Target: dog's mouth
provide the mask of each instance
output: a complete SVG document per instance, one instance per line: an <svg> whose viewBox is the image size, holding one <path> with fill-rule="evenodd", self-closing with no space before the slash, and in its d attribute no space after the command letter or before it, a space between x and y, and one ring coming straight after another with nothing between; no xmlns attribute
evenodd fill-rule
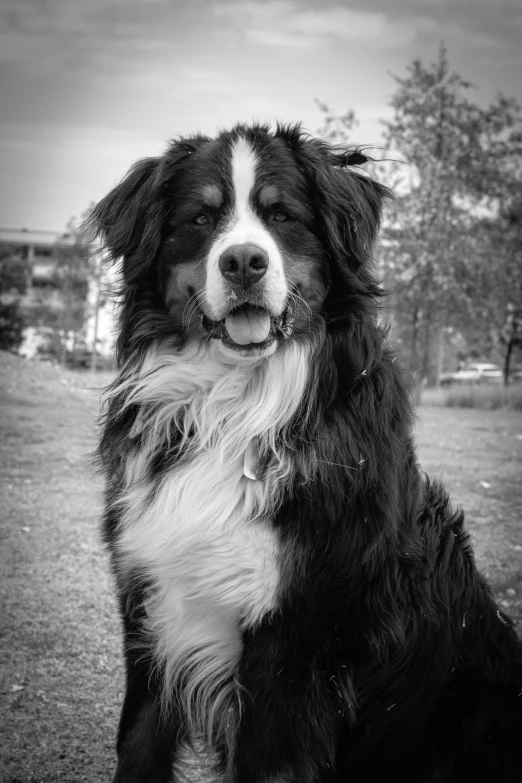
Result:
<svg viewBox="0 0 522 783"><path fill-rule="evenodd" d="M286 340L292 335L295 319L295 311L289 302L282 314L278 316L272 316L264 309L253 304L246 303L230 311L225 318L219 321L213 321L201 311L201 324L211 339L220 339L225 346L240 352L262 352L279 339Z"/></svg>

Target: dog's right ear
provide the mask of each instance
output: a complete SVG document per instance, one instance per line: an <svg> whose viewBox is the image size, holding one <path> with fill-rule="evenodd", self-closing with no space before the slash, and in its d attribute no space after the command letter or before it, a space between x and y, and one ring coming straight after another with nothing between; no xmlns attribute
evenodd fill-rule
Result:
<svg viewBox="0 0 522 783"><path fill-rule="evenodd" d="M113 260L124 259L124 272L126 279L138 256L144 266L148 266L157 251L156 243L161 236L161 219L156 189L156 181L162 158L148 158L137 162L130 170L123 180L106 195L92 210L90 220L95 232L102 240Z"/></svg>
<svg viewBox="0 0 522 783"><path fill-rule="evenodd" d="M168 207L165 196L165 183L174 177L178 166L192 154L198 146L200 139L173 142L164 156L147 158L137 162L119 184L93 208L88 222L96 236L100 237L112 261L123 260L123 277L127 283L137 282L148 270L153 262L162 241L162 229Z"/></svg>

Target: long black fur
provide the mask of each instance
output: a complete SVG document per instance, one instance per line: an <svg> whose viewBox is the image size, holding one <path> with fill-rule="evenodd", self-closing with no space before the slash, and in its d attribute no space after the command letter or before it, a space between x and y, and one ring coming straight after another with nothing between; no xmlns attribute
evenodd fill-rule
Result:
<svg viewBox="0 0 522 783"><path fill-rule="evenodd" d="M271 136L265 127L234 129L253 141L289 151L305 177L314 213L314 235L323 258L322 273L327 292L322 309L314 313L314 328L321 339L307 396L292 428L289 446L296 452L296 473L274 520L287 556L282 566L283 591L279 611L244 636L237 678L245 697L233 744L233 761L228 763L227 782L358 783L393 780L409 783L499 783L522 780L522 650L511 623L494 602L486 582L477 571L461 511L454 511L442 486L425 478L419 469L412 439L412 409L402 373L376 319L376 298L382 294L370 270L371 247L377 231L385 189L352 168L364 159L358 151L340 151L304 136L298 128L279 127ZM114 258L123 258L123 302L119 348L122 377L153 341L180 328L165 305L155 265L168 215L168 201L193 152L211 141L199 137L174 143L165 157L144 161L95 209L93 217ZM136 642L141 633L141 596L147 585L120 580L118 587L124 621L127 688L118 741L119 762L115 780L121 783L166 783L184 735L182 715L161 716L152 666ZM106 416L100 454L108 480L105 537L113 548L119 519L117 499L136 408L121 409L122 398L114 400ZM179 458L174 449L170 454L158 455L153 471L165 470ZM317 464L316 472L305 480L306 465Z"/></svg>

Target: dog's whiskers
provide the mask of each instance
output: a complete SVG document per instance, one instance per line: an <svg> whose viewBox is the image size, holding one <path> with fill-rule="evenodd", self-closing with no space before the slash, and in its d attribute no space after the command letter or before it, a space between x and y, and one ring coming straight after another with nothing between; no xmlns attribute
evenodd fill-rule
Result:
<svg viewBox="0 0 522 783"><path fill-rule="evenodd" d="M306 301L302 296L297 289L294 289L289 292L289 298L297 308L301 305L304 305L305 314L308 320L308 330L310 334L311 329L311 325L313 313L310 307Z"/></svg>
<svg viewBox="0 0 522 783"><path fill-rule="evenodd" d="M195 313L198 309L200 304L201 290L193 294L189 299L186 304L183 311L182 318L182 326L185 331L189 330L191 321Z"/></svg>

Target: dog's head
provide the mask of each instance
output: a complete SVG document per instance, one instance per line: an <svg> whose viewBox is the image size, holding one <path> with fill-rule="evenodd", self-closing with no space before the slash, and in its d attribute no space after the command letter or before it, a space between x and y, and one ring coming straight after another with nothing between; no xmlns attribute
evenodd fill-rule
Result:
<svg viewBox="0 0 522 783"><path fill-rule="evenodd" d="M197 335L202 339L215 339L227 359L270 356L283 340L307 335L316 327L348 317L377 291L367 267L378 226L385 188L354 167L367 159L357 151L341 151L304 135L298 127L278 127L274 133L262 126L238 126L214 139L198 136L174 142L163 156L138 162L123 181L94 208L93 220L114 259L123 259L124 300L120 352L125 356L165 334Z"/></svg>

